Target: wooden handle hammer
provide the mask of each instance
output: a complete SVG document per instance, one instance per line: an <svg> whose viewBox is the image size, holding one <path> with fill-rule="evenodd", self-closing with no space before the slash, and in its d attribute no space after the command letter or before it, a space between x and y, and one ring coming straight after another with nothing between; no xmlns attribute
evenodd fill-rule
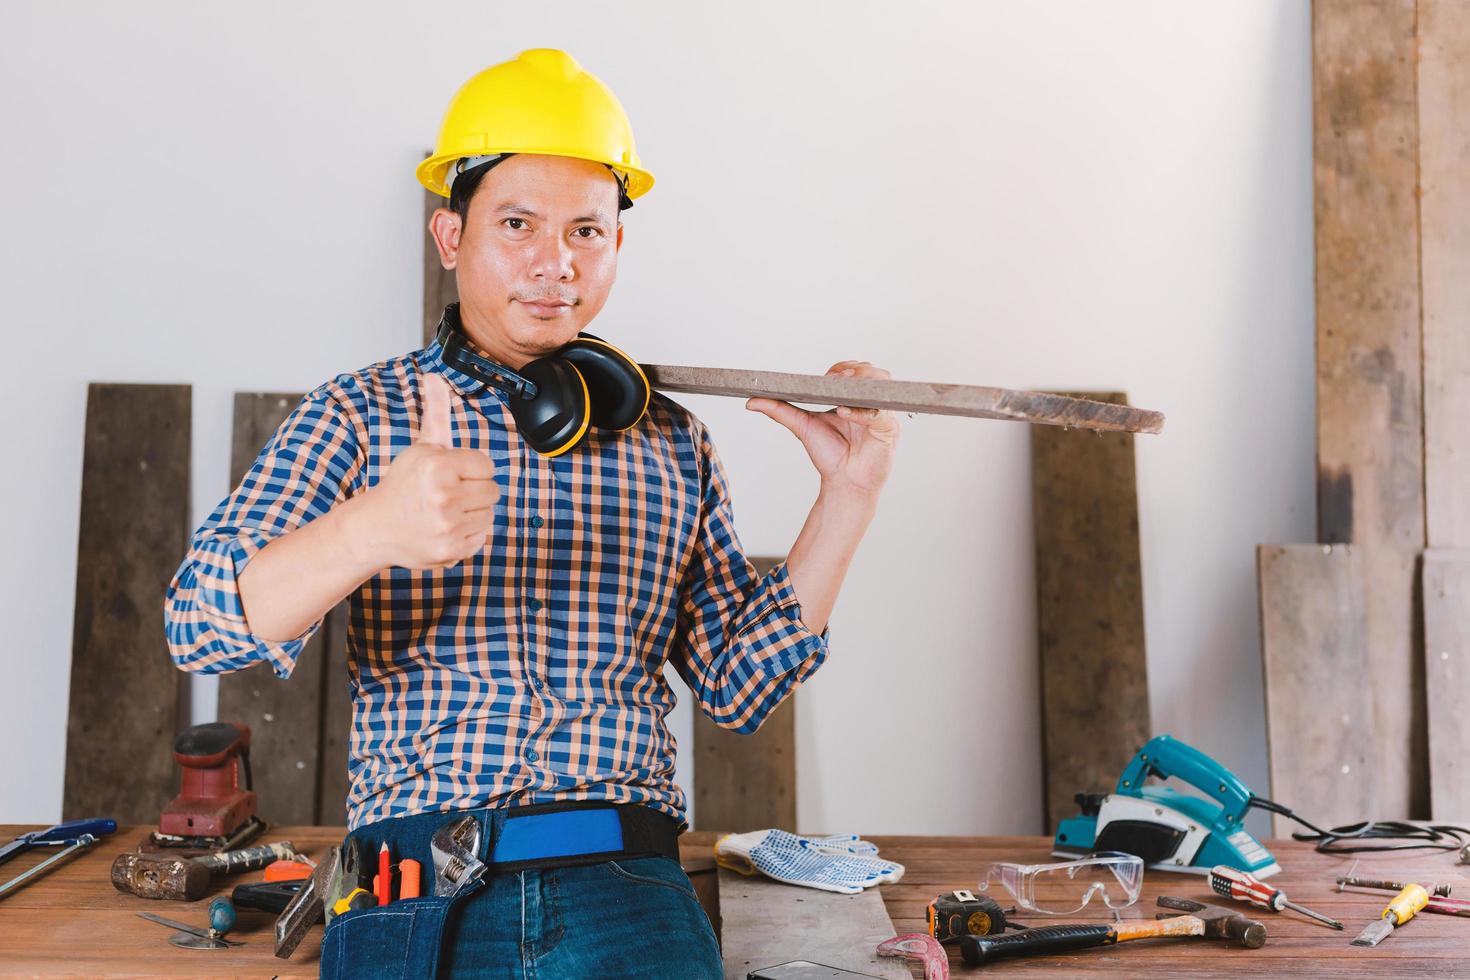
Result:
<svg viewBox="0 0 1470 980"><path fill-rule="evenodd" d="M116 858L111 869L111 881L118 890L149 899L195 901L204 897L210 889L212 877L260 869L278 859L289 859L296 856L294 845L288 841L193 858L170 857L164 854L123 853Z"/></svg>

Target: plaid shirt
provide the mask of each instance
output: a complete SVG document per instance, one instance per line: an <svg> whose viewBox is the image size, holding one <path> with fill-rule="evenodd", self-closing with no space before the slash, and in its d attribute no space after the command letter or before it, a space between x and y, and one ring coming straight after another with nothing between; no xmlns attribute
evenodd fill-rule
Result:
<svg viewBox="0 0 1470 980"><path fill-rule="evenodd" d="M806 629L784 562L758 580L736 537L725 476L707 430L686 408L655 392L643 420L626 433L591 432L585 444L556 458L541 457L517 436L504 394L445 364L437 344L338 378L310 392L276 431L240 484L203 523L167 592L164 621L172 659L183 670L209 673L239 670L265 661L284 679L321 621L286 643L253 635L238 593L237 577L262 546L378 483L391 461L418 434L420 379L425 371L442 374L459 394L452 411L455 445L489 453L501 491L489 544L475 557L447 570L383 569L351 594L347 660L354 707L349 759L349 825L420 812L586 799L644 803L686 824L684 794L673 781L676 746L665 719L676 701L662 672L670 659L708 715L721 726L748 733L827 657L827 639Z"/></svg>

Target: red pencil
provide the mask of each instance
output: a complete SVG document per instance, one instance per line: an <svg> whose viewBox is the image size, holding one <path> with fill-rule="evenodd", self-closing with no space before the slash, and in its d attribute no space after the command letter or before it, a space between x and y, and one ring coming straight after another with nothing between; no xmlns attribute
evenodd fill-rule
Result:
<svg viewBox="0 0 1470 980"><path fill-rule="evenodd" d="M380 849L379 858L379 870L377 878L377 897L379 906L385 906L391 902L391 854L387 843L383 842Z"/></svg>

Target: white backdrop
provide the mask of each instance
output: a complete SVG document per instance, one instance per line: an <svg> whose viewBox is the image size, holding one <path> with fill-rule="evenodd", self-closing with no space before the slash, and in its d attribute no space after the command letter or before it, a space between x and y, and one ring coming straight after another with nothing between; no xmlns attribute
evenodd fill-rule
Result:
<svg viewBox="0 0 1470 980"><path fill-rule="evenodd" d="M474 71L531 46L565 47L621 95L658 186L629 215L619 284L595 328L644 360L818 372L842 357L868 358L903 378L1031 387L1120 389L1169 415L1166 434L1137 441L1153 728L1192 742L1267 789L1253 551L1257 542L1313 539L1312 217L1309 17L1307 0L828 3L373 3L1 2L0 14L0 317L10 362L8 440L0 509L7 519L0 587L6 630L0 649L0 821L52 821L61 809L85 391L90 380L193 384L193 514L201 520L226 491L233 392L297 390L418 345L422 193L411 175L453 90ZM906 420L899 464L833 617L831 660L799 694L799 825L874 833L1033 833L1041 828L1041 792L1028 430L1021 425L923 417ZM789 434L730 400L687 396L712 430L731 472L738 525L750 553L785 553L815 493L814 473ZM195 717L212 717L213 682L198 686ZM676 723L689 747L687 704Z"/></svg>

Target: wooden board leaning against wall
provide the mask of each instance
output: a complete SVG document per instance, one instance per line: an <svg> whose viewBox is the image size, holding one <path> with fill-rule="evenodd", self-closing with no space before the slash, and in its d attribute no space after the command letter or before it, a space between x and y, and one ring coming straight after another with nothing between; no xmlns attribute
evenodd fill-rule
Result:
<svg viewBox="0 0 1470 980"><path fill-rule="evenodd" d="M289 679L279 679L267 663L220 676L217 718L246 723L252 730L252 770L262 817L274 823L335 824L346 822L347 743L351 721L351 704L346 661L347 606L344 602L332 610L303 651ZM239 393L235 396L230 487L238 486L253 461L291 410L302 400L299 393Z"/></svg>
<svg viewBox="0 0 1470 980"><path fill-rule="evenodd" d="M1417 562L1424 545L1424 527L1417 188L1419 133L1416 99L1416 12L1414 3L1317 0L1313 7L1313 60L1319 541L1356 546L1361 564L1368 679L1323 674L1323 684L1369 684L1374 752L1363 778L1374 786L1377 808L1359 818L1425 815L1427 808L1423 675L1415 603ZM1285 743L1271 745L1272 755L1295 750Z"/></svg>
<svg viewBox="0 0 1470 980"><path fill-rule="evenodd" d="M179 777L169 747L187 711L181 676L169 660L161 624L166 588L187 550L189 527L190 417L191 389L180 385L91 384L88 389L81 496L63 820L105 815L124 823L153 823L177 790Z"/></svg>
<svg viewBox="0 0 1470 980"><path fill-rule="evenodd" d="M1465 752L1470 729L1463 720L1470 701L1470 486L1470 274L1470 102L1470 5L1452 0L1421 0L1419 7L1419 74L1420 264L1422 269L1426 550L1422 583L1431 816L1446 820L1470 820L1470 769Z"/></svg>

